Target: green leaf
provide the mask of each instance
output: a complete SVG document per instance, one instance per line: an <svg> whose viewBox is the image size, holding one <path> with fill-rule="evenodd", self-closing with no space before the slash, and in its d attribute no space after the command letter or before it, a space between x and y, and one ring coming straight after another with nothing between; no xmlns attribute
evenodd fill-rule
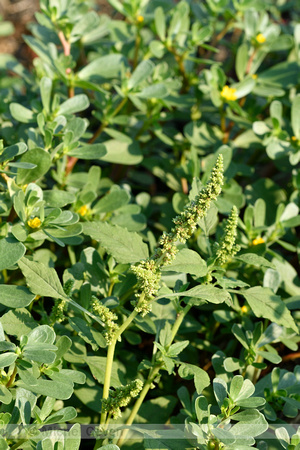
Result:
<svg viewBox="0 0 300 450"><path fill-rule="evenodd" d="M235 64L235 68L238 79L241 80L243 79L245 74L248 61L248 43L244 43L239 46L239 47L237 51Z"/></svg>
<svg viewBox="0 0 300 450"><path fill-rule="evenodd" d="M66 100L66 101L61 104L57 112L57 115L63 115L74 114L78 112L82 111L88 108L89 106L89 100L86 94L80 94Z"/></svg>
<svg viewBox="0 0 300 450"><path fill-rule="evenodd" d="M102 157L101 156L101 160L107 162L128 165L132 165L139 164L143 159L143 155L139 145L137 141L132 141L131 143L127 142L122 142L115 139L111 139L102 143L106 146L107 154Z"/></svg>
<svg viewBox="0 0 300 450"><path fill-rule="evenodd" d="M64 383L60 381L55 381L43 379L34 379L31 383L23 381L21 376L21 380L16 383L17 385L34 393L46 396L53 397L57 399L64 400L70 398L73 392L73 385L69 383Z"/></svg>
<svg viewBox="0 0 300 450"><path fill-rule="evenodd" d="M21 270L26 279L27 284L32 292L37 295L49 297L57 299L62 298L69 300L64 291L61 284L55 269L47 267L42 264L28 259L24 257L19 260L18 264Z"/></svg>
<svg viewBox="0 0 300 450"><path fill-rule="evenodd" d="M230 387L229 393L234 402L237 397L238 397L243 385L244 380L243 376L239 375L235 375L237 376L234 376L231 382Z"/></svg>
<svg viewBox="0 0 300 450"><path fill-rule="evenodd" d="M76 201L76 197L73 193L57 189L54 189L50 190L44 190L43 193L43 197L47 205L53 207L60 208L65 206L68 204L74 203Z"/></svg>
<svg viewBox="0 0 300 450"><path fill-rule="evenodd" d="M163 298L171 298L179 296L192 297L192 299L186 302L191 302L195 305L200 304L204 301L207 301L215 304L222 303L225 301L231 301L231 297L229 293L224 289L220 289L211 285L199 285L187 291L170 294L162 295L156 298L158 299Z"/></svg>
<svg viewBox="0 0 300 450"><path fill-rule="evenodd" d="M0 368L3 368L9 366L14 363L18 356L16 353L8 352L7 352L0 355Z"/></svg>
<svg viewBox="0 0 300 450"><path fill-rule="evenodd" d="M35 294L32 294L27 288L23 286L9 285L0 285L0 303L11 308L18 308L28 306L32 302L35 297Z"/></svg>
<svg viewBox="0 0 300 450"><path fill-rule="evenodd" d="M175 260L173 260L171 264L163 268L163 271L170 271L194 274L198 277L206 276L207 271L207 267L206 262L202 259L198 253L190 249L184 248L177 253Z"/></svg>
<svg viewBox="0 0 300 450"><path fill-rule="evenodd" d="M129 202L130 196L128 192L116 185L111 188L109 192L96 203L93 208L93 211L99 213L106 212L112 212L125 205Z"/></svg>
<svg viewBox="0 0 300 450"><path fill-rule="evenodd" d="M141 237L135 232L130 232L126 229L119 226L101 222L87 222L83 224L83 232L99 242L106 250L110 254L120 263L134 263L147 258L149 256L147 245L143 242Z"/></svg>
<svg viewBox="0 0 300 450"><path fill-rule="evenodd" d="M9 237L0 240L0 271L10 267L17 263L23 256L25 254L26 250L25 246L14 238Z"/></svg>
<svg viewBox="0 0 300 450"><path fill-rule="evenodd" d="M70 406L61 409L50 416L46 419L44 423L46 424L57 423L65 423L65 422L73 420L77 415L76 409Z"/></svg>
<svg viewBox="0 0 300 450"><path fill-rule="evenodd" d="M27 148L27 145L24 143L18 143L7 147L6 147L0 156L0 163L13 159L15 156L20 155L26 152Z"/></svg>
<svg viewBox="0 0 300 450"><path fill-rule="evenodd" d="M36 328L28 334L28 338L27 345L30 345L38 343L41 344L52 344L55 340L55 333L53 329L47 325L42 325Z"/></svg>
<svg viewBox="0 0 300 450"><path fill-rule="evenodd" d="M156 8L154 13L155 25L156 32L159 37L162 40L160 41L164 41L166 36L166 21L164 12L163 8L159 6L159 7Z"/></svg>
<svg viewBox="0 0 300 450"><path fill-rule="evenodd" d="M93 160L102 159L107 153L106 145L98 143L96 144L84 145L76 148L68 152L68 155L71 156L76 157L80 159L87 160Z"/></svg>
<svg viewBox="0 0 300 450"><path fill-rule="evenodd" d="M9 335L15 336L18 338L25 334L27 334L38 325L29 312L24 308L19 308L21 309L11 310L0 318L4 331Z"/></svg>
<svg viewBox="0 0 300 450"><path fill-rule="evenodd" d="M207 373L202 369L192 364L182 363L181 364L178 373L182 378L189 378L192 374L194 378L194 382L197 393L200 395L205 388L210 385L210 379Z"/></svg>
<svg viewBox="0 0 300 450"><path fill-rule="evenodd" d="M103 347L103 348L107 346L105 338L100 334L102 333L98 332L89 326L86 321L78 317L74 317L68 319L71 326L78 334L84 341L91 345L93 350L95 351L100 347L98 346Z"/></svg>
<svg viewBox="0 0 300 450"><path fill-rule="evenodd" d="M257 408L262 406L265 405L266 401L264 398L260 397L249 397L251 398L247 398L239 400L235 402L237 406L239 406L243 408Z"/></svg>
<svg viewBox="0 0 300 450"><path fill-rule="evenodd" d="M51 78L45 77L43 77L40 82L40 88L41 96L43 107L47 115L50 111L51 94L52 90L52 82Z"/></svg>
<svg viewBox="0 0 300 450"><path fill-rule="evenodd" d="M150 76L155 67L152 61L148 60L143 60L136 68L132 74L129 80L127 85L130 90L138 86L146 79Z"/></svg>
<svg viewBox="0 0 300 450"><path fill-rule="evenodd" d="M106 363L107 360L106 357L94 356L89 356L85 358L88 365L94 378L96 378L98 382L102 384L104 383ZM122 382L119 376L122 375L120 368L117 362L113 362L111 379L110 383L112 387L118 387L122 385Z"/></svg>
<svg viewBox="0 0 300 450"><path fill-rule="evenodd" d="M291 122L294 135L299 141L300 138L300 113L299 115L300 107L300 94L299 94L294 97L292 104L291 113Z"/></svg>
<svg viewBox="0 0 300 450"><path fill-rule="evenodd" d="M35 116L34 112L20 104L12 102L9 106L10 111L13 118L22 123L30 123L35 122Z"/></svg>
<svg viewBox="0 0 300 450"><path fill-rule="evenodd" d="M8 405L11 401L12 399L12 395L10 391L3 385L0 385L0 399L1 403ZM1 450L1 446L0 448Z"/></svg>
<svg viewBox="0 0 300 450"><path fill-rule="evenodd" d="M174 357L178 355L189 345L189 341L188 340L184 340L186 341L177 342L171 345L167 353L168 356L170 357Z"/></svg>
<svg viewBox="0 0 300 450"><path fill-rule="evenodd" d="M268 267L274 269L276 269L275 268L274 264L270 262L266 259L254 253L248 253L236 256L235 257L236 259L250 265L252 265L260 267Z"/></svg>
<svg viewBox="0 0 300 450"><path fill-rule="evenodd" d="M126 61L123 55L119 54L112 54L114 53L97 58L90 63L84 66L77 74L78 78L82 80L86 80L91 81L96 83L105 81L105 80L119 77L121 73L122 66Z"/></svg>
<svg viewBox="0 0 300 450"><path fill-rule="evenodd" d="M26 162L36 164L35 168L30 170L26 169L18 169L17 176L17 184L23 185L35 181L43 176L49 169L51 165L51 157L46 151L39 147L28 150L20 159L20 162Z"/></svg>
<svg viewBox="0 0 300 450"><path fill-rule="evenodd" d="M280 296L274 294L271 289L257 286L241 292L241 294L245 297L251 308L253 312L257 317L261 317L272 321L287 328L291 328L298 333L298 328L293 319L290 312L282 300Z"/></svg>

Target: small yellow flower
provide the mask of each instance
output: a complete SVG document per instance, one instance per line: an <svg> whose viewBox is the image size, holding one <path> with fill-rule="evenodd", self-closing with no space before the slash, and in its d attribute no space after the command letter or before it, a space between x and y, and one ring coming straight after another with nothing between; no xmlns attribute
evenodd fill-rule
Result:
<svg viewBox="0 0 300 450"><path fill-rule="evenodd" d="M136 19L138 23L142 23L144 21L144 17L142 15L138 15Z"/></svg>
<svg viewBox="0 0 300 450"><path fill-rule="evenodd" d="M265 240L263 238L259 237L260 238L257 238L252 241L252 245L257 245L265 243Z"/></svg>
<svg viewBox="0 0 300 450"><path fill-rule="evenodd" d="M37 217L34 218L29 220L28 221L27 223L29 227L34 228L39 228L41 224L41 220Z"/></svg>
<svg viewBox="0 0 300 450"><path fill-rule="evenodd" d="M237 99L237 97L235 93L237 89L231 88L227 85L225 85L222 90L221 93L221 97L228 101L233 101Z"/></svg>
<svg viewBox="0 0 300 450"><path fill-rule="evenodd" d="M37 300L41 298L41 296L40 295L36 295L34 299L34 300L38 301Z"/></svg>
<svg viewBox="0 0 300 450"><path fill-rule="evenodd" d="M257 78L257 74L253 74L251 75L252 79L256 80Z"/></svg>
<svg viewBox="0 0 300 450"><path fill-rule="evenodd" d="M292 136L291 139L293 141L297 141L297 140L296 136Z"/></svg>
<svg viewBox="0 0 300 450"><path fill-rule="evenodd" d="M259 33L256 37L256 41L260 44L262 44L266 41L266 37L261 33Z"/></svg>
<svg viewBox="0 0 300 450"><path fill-rule="evenodd" d="M78 213L82 216L85 216L87 214L88 210L88 209L87 205L82 205L84 206L81 206L79 210L78 209Z"/></svg>
<svg viewBox="0 0 300 450"><path fill-rule="evenodd" d="M241 307L241 312L244 314L248 312L248 307L245 305Z"/></svg>

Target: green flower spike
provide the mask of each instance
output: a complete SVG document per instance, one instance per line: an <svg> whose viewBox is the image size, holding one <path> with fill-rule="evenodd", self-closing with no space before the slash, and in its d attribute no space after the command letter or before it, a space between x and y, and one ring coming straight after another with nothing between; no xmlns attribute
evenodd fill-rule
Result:
<svg viewBox="0 0 300 450"><path fill-rule="evenodd" d="M161 267L170 264L175 258L178 251L177 242L185 243L193 234L197 226L198 221L206 215L211 205L211 201L216 200L221 191L223 182L223 158L220 154L206 186L201 191L192 202L187 205L182 213L173 219L175 226L170 233L164 233L159 241L159 247L152 257L140 263L136 266L131 266L131 270L136 274L138 280L137 287L139 292L136 294L137 300L134 302L136 311L141 312L143 316L152 310L150 302L158 292L161 275Z"/></svg>
<svg viewBox="0 0 300 450"><path fill-rule="evenodd" d="M139 393L143 387L143 383L140 379L136 379L128 384L129 385L119 387L114 390L110 390L110 396L106 399L102 399L102 412L107 412L112 415L113 419L116 419L121 416L121 412L120 408L128 405L132 398L137 397Z"/></svg>
<svg viewBox="0 0 300 450"><path fill-rule="evenodd" d="M94 296L93 297L92 308L95 314L97 314L102 321L104 322L106 331L103 333L105 338L108 345L112 342L115 333L119 327L118 326L114 321L118 319L118 316L111 311L110 310L110 309L105 306Z"/></svg>
<svg viewBox="0 0 300 450"><path fill-rule="evenodd" d="M227 262L240 250L239 246L235 244L237 234L238 212L237 208L234 205L233 207L227 221L224 234L221 239L219 243L216 244L216 257L215 264L220 266Z"/></svg>

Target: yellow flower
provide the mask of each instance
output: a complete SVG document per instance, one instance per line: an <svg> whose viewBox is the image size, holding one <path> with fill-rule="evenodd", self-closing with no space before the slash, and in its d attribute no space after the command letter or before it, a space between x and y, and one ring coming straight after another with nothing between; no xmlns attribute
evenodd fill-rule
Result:
<svg viewBox="0 0 300 450"><path fill-rule="evenodd" d="M245 305L241 307L241 312L245 314L246 313L248 312L248 307Z"/></svg>
<svg viewBox="0 0 300 450"><path fill-rule="evenodd" d="M293 141L297 141L297 140L296 136L292 136L291 139Z"/></svg>
<svg viewBox="0 0 300 450"><path fill-rule="evenodd" d="M257 238L252 241L252 245L257 245L265 243L265 240L263 238L259 237L260 238Z"/></svg>
<svg viewBox="0 0 300 450"><path fill-rule="evenodd" d="M79 210L78 209L78 213L82 216L85 216L86 215L88 211L88 207L86 205L82 205L84 206L81 206Z"/></svg>
<svg viewBox="0 0 300 450"><path fill-rule="evenodd" d="M236 89L232 88L231 88L227 85L225 85L222 90L221 93L221 97L228 101L233 101L237 99L235 92L236 92Z"/></svg>
<svg viewBox="0 0 300 450"><path fill-rule="evenodd" d="M253 80L257 79L257 74L253 74L251 75L252 79L255 79Z"/></svg>
<svg viewBox="0 0 300 450"><path fill-rule="evenodd" d="M262 44L266 41L266 37L261 33L259 33L256 37L256 41L260 44Z"/></svg>
<svg viewBox="0 0 300 450"><path fill-rule="evenodd" d="M144 17L142 15L138 15L136 19L138 23L142 23L144 21Z"/></svg>
<svg viewBox="0 0 300 450"><path fill-rule="evenodd" d="M34 228L39 228L41 224L41 220L37 217L33 218L35 219L29 219L27 223L29 227Z"/></svg>

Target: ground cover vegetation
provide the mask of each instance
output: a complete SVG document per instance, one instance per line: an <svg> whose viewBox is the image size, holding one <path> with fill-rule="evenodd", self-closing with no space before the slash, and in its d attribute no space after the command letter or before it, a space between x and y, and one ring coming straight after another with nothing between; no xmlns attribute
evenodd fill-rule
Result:
<svg viewBox="0 0 300 450"><path fill-rule="evenodd" d="M300 280L298 276L300 248L296 232L299 225L300 153L300 7L296 1L225 0L200 2L191 0L108 0L113 14L105 15L89 0L40 0L40 8L23 39L35 57L26 67L11 54L0 55L0 353L0 449L158 449L210 449L245 450L253 448L299 450L300 368L297 364L299 335ZM10 24L1 20L1 35L14 32Z"/></svg>

